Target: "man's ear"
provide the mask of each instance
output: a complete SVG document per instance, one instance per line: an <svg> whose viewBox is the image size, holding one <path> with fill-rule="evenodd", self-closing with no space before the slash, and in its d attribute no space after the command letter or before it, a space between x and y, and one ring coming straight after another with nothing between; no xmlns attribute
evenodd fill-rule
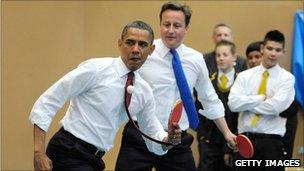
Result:
<svg viewBox="0 0 304 171"><path fill-rule="evenodd" d="M283 54L286 55L286 51L287 51L284 47L283 52Z"/></svg>
<svg viewBox="0 0 304 171"><path fill-rule="evenodd" d="M155 49L155 45L153 43L150 48L149 56L150 55L151 55Z"/></svg>
<svg viewBox="0 0 304 171"><path fill-rule="evenodd" d="M120 48L122 45L122 40L120 39L118 39L118 47Z"/></svg>
<svg viewBox="0 0 304 171"><path fill-rule="evenodd" d="M260 52L262 53L263 52L264 44L260 44Z"/></svg>
<svg viewBox="0 0 304 171"><path fill-rule="evenodd" d="M237 54L235 53L233 56L233 61L236 62L237 58Z"/></svg>
<svg viewBox="0 0 304 171"><path fill-rule="evenodd" d="M216 44L216 35L213 33L211 37L212 41L213 39L214 44Z"/></svg>
<svg viewBox="0 0 304 171"><path fill-rule="evenodd" d="M186 33L187 33L189 29L189 25L185 27Z"/></svg>

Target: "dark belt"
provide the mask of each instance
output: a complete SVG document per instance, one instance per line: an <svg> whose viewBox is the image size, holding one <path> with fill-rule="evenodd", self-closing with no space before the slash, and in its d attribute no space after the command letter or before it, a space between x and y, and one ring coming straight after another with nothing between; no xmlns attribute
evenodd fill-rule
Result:
<svg viewBox="0 0 304 171"><path fill-rule="evenodd" d="M282 140L282 137L280 135L276 134L271 134L257 133L245 132L240 134L246 135L249 139L271 139Z"/></svg>
<svg viewBox="0 0 304 171"><path fill-rule="evenodd" d="M82 140L74 136L74 135L67 131L62 127L59 131L60 132L64 135L69 139L80 144L83 147L89 151L89 153L90 153L99 158L102 158L105 153L105 152L97 148L93 145Z"/></svg>

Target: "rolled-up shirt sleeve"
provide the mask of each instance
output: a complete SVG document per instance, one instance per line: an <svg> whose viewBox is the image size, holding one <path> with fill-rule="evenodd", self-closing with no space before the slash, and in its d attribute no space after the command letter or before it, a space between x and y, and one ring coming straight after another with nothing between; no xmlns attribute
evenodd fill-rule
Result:
<svg viewBox="0 0 304 171"><path fill-rule="evenodd" d="M268 98L257 106L255 107L251 110L252 112L267 115L278 115L282 112L289 107L294 99L295 92L294 89L294 81L295 83L294 77L290 77L285 80L280 82L280 84L275 86L277 87L277 88L273 97Z"/></svg>
<svg viewBox="0 0 304 171"><path fill-rule="evenodd" d="M96 72L97 72L97 67L93 65L90 61L86 61L82 63L76 68L65 75L61 78L41 95L34 104L32 109L30 113L29 119L33 125L34 123L43 130L47 131L51 123L53 118L56 114L59 109L64 105L67 100L79 94L87 89L94 84Z"/></svg>
<svg viewBox="0 0 304 171"><path fill-rule="evenodd" d="M199 63L199 75L196 83L195 88L197 91L198 96L198 100L202 103L204 110L200 111L199 113L203 115L209 119L213 120L224 116L224 111L225 113L224 107L222 103L218 97L209 78L208 73L208 71L204 60L202 57L202 59Z"/></svg>
<svg viewBox="0 0 304 171"><path fill-rule="evenodd" d="M240 73L237 77L233 85L230 90L230 93L228 97L228 105L231 111L236 112L249 111L263 102L263 96L261 95L249 95L247 90L246 92L246 90L244 77L242 73Z"/></svg>

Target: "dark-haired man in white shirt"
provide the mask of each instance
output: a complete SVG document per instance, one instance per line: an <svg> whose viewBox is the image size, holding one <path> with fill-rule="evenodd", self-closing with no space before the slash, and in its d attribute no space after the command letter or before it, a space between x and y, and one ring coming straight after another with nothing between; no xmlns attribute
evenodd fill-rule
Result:
<svg viewBox="0 0 304 171"><path fill-rule="evenodd" d="M224 118L224 109L223 105L216 94L214 89L209 79L207 68L204 61L203 55L197 51L183 44L184 37L188 31L191 15L191 11L187 5L182 5L177 2L168 2L163 4L160 14L160 31L161 39L154 40L155 50L142 67L139 72L143 79L147 81L152 88L156 103L156 115L165 129L167 128L170 111L176 100L181 98L179 88L173 71L172 60L173 56L170 52L170 48L176 50L179 56L186 79L192 95L193 88L195 87L198 93L198 98L203 104L205 110L201 112L210 119L214 120L227 141L232 147L235 146L235 136L229 129ZM127 124L124 130L120 152L116 164L116 170L121 171L146 171L150 170L154 167L157 170L193 171L196 170L194 159L192 154L191 145L193 141L193 136L186 132L189 127L189 121L184 109L180 122L180 128L183 130L181 143L168 151L168 153L162 156L151 154L143 144L143 139L139 136L137 136L131 124Z"/></svg>
<svg viewBox="0 0 304 171"><path fill-rule="evenodd" d="M294 99L295 92L294 87L295 78L292 74L279 66L278 62L281 57L285 56L285 39L283 34L277 30L272 30L267 33L261 46L262 60L262 64L242 72L238 75L231 89L229 96L228 104L231 110L235 112L240 112L239 116L238 129L239 133L247 135L249 139L253 142L255 153L252 159L261 160L265 161L266 159L279 160L284 160L282 138L286 130L286 118L281 117L279 114L289 107ZM277 167L249 168L237 167L236 170L273 170L277 171L284 170L284 167ZM238 154L236 159L242 159ZM265 162L261 165L265 166Z"/></svg>
<svg viewBox="0 0 304 171"><path fill-rule="evenodd" d="M41 95L34 105L30 115L30 120L34 125L34 164L35 170L79 170L84 171L103 170L105 167L102 156L113 147L113 142L118 129L127 119L124 97L127 76L135 74L133 82L134 89L129 107L128 108L131 114L137 117L139 126L143 132L157 140L167 142L180 141L181 132L178 125L166 133L154 114L155 110L155 103L151 88L140 76L137 71L145 61L148 55L152 53L154 49L153 41L154 37L153 31L149 25L141 21L135 21L126 25L122 32L121 37L118 41L118 46L122 56L115 58L97 58L88 60L82 63L75 69L66 74L45 92ZM62 127L51 139L45 153L45 136L54 116L64 103L70 99L70 104L66 114L61 121ZM151 152L161 155L167 152L167 147L152 142L147 140L146 145Z"/></svg>

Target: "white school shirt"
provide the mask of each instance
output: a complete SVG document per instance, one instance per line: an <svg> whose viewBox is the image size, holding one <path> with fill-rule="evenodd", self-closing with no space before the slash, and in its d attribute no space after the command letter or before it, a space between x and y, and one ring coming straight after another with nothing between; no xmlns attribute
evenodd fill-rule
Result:
<svg viewBox="0 0 304 171"><path fill-rule="evenodd" d="M171 50L165 46L161 39L154 40L155 50L147 59L143 66L138 70L143 79L147 81L152 88L156 104L156 110L155 114L165 129L168 129L168 120L172 109L177 99L180 99L179 89L178 89L172 66L172 55L169 51ZM215 91L209 78L209 74L202 54L197 51L182 44L176 49L176 50L179 55L184 72L192 95L194 86L198 93L198 98L201 102L204 108L203 115L210 119L216 119L224 116L224 108ZM184 108L182 114L179 124L181 129L185 130L189 128L189 124L186 112L185 112Z"/></svg>
<svg viewBox="0 0 304 171"><path fill-rule="evenodd" d="M249 132L271 134L276 134L282 136L284 135L286 130L285 126L286 122L286 118L280 117L279 114L283 111L287 109L291 104L294 99L295 92L294 88L294 84L295 80L293 75L284 69L277 65L269 69L267 69L269 74L266 87L266 94L267 98L264 102L261 95L258 95L258 90L260 86L262 78L263 72L266 70L261 63L261 65L255 67L239 73L230 91L229 97L228 104L232 112L240 112L239 116L238 127L238 133ZM256 126L252 126L251 121L252 117L256 114L260 114L260 118Z"/></svg>
<svg viewBox="0 0 304 171"><path fill-rule="evenodd" d="M59 109L63 106L66 101L70 100L69 108L61 121L61 123L65 130L71 133L75 136L91 144L104 151L109 151L113 146L113 142L117 132L122 123L128 120L124 105L124 89L127 77L127 73L130 71L120 58L98 58L88 60L82 63L75 69L65 75L40 96L33 106L29 119L34 124L35 124L45 131L47 131L51 123L53 118ZM140 129L150 136L158 140L163 140L167 135L160 123L154 115L155 107L155 103L150 86L141 78L139 74L135 70L134 87L134 91L129 108L131 115L137 116ZM161 155L166 153L159 144L153 143L149 140L146 140L147 147L152 152Z"/></svg>

